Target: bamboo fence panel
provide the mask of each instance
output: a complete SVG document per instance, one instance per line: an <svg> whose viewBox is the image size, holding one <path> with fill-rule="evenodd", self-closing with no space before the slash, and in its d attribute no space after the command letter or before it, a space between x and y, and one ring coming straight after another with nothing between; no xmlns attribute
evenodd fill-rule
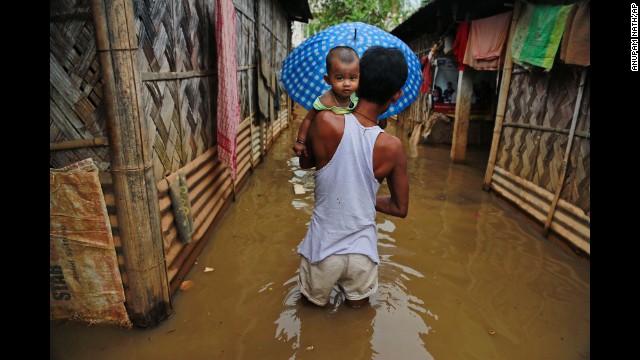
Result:
<svg viewBox="0 0 640 360"><path fill-rule="evenodd" d="M102 102L102 88L101 75L97 57L94 29L89 0L59 1L50 3L50 143L59 143L67 141L82 140L106 137L106 110ZM63 167L87 158L92 158L103 172L110 165L109 147L74 147L50 151L50 166L54 168Z"/></svg>
<svg viewBox="0 0 640 360"><path fill-rule="evenodd" d="M530 74L518 73L512 75L511 83L505 116L505 123L529 124L540 124L546 110L546 93L549 80L549 76L540 74ZM520 128L506 127L502 133L496 160L496 165L526 180L532 181L535 161L538 155L540 136L540 131Z"/></svg>
<svg viewBox="0 0 640 360"><path fill-rule="evenodd" d="M496 165L492 178L491 189L510 201L541 223L545 221L550 210L550 205L553 199L553 193L515 175ZM581 209L561 199L558 203L550 229L569 241L575 246L590 255L590 217L586 216Z"/></svg>
<svg viewBox="0 0 640 360"><path fill-rule="evenodd" d="M255 48L256 38L256 34L254 7L245 0L236 3L236 41L238 46L236 47L238 68L239 66L238 77L239 91L241 107L241 119L246 118L250 114L255 112L255 102L253 98L257 96L256 90L253 84L257 79L257 61Z"/></svg>
<svg viewBox="0 0 640 360"><path fill-rule="evenodd" d="M561 193L560 198L574 205L583 210L586 215L590 217L590 139L582 137L575 137L569 161L570 165L567 172L567 177ZM588 134L590 131L590 78L588 73L584 91L576 130Z"/></svg>
<svg viewBox="0 0 640 360"><path fill-rule="evenodd" d="M541 125L553 128L569 129L575 105L579 82L579 76L578 67L567 69L557 69L549 79L547 87L547 100L542 111L543 116ZM532 182L554 193L557 187L562 170L562 166L568 140L568 135L544 131L540 135L539 148L539 155L536 160Z"/></svg>
<svg viewBox="0 0 640 360"><path fill-rule="evenodd" d="M569 134L580 83L580 67L558 66L548 73L542 74L517 71L512 78L504 127L498 147L497 166L500 170L491 179L497 183L490 187L513 202L538 221L544 223L548 216L555 193L562 182L563 162L569 140ZM590 141L589 137L590 115L590 85L588 80L584 88L578 115L576 130L568 160L565 178L556 209L552 216L549 228L581 250L590 255Z"/></svg>
<svg viewBox="0 0 640 360"><path fill-rule="evenodd" d="M212 22L213 6L210 2L196 0L146 3L138 0L135 4L139 44L139 59L143 80L142 94L154 156L154 176L157 181L187 164L215 144L214 113L217 91L215 79L217 75L216 68L212 64L215 59L215 35Z"/></svg>

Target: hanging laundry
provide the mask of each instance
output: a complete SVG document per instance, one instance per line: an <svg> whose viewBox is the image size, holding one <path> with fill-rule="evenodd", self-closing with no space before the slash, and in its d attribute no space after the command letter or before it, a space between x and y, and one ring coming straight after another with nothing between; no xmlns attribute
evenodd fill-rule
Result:
<svg viewBox="0 0 640 360"><path fill-rule="evenodd" d="M560 58L564 63L585 66L590 66L590 1L587 0L576 4L569 13L566 24L564 33L560 47Z"/></svg>
<svg viewBox="0 0 640 360"><path fill-rule="evenodd" d="M510 21L512 16L512 11L503 13L489 17L472 21L470 26L468 42L463 61L463 63L468 65L478 70L498 70L504 62L504 46L508 34Z"/></svg>
<svg viewBox="0 0 640 360"><path fill-rule="evenodd" d="M463 62L468 40L470 23L469 21L463 21L459 26L457 32L454 42L452 51L456 57L458 64L458 70L464 70L465 66L464 66Z"/></svg>
<svg viewBox="0 0 640 360"><path fill-rule="evenodd" d="M431 59L433 55L432 50L427 54L423 55L420 59L421 64L423 67L423 71L422 75L423 77L423 81L420 87L420 91L424 93L429 93L432 85L433 79L431 72Z"/></svg>
<svg viewBox="0 0 640 360"><path fill-rule="evenodd" d="M527 4L517 24L511 48L512 56L514 62L526 68L530 68L533 65L541 67L548 71L552 67L565 27L568 15L573 5L562 5L556 6Z"/></svg>
<svg viewBox="0 0 640 360"><path fill-rule="evenodd" d="M236 16L234 4L231 0L216 0L215 20L218 78L217 128L218 156L229 171L232 179L236 179L236 172L237 158L236 147L237 127L240 122L240 106L238 90L236 48Z"/></svg>

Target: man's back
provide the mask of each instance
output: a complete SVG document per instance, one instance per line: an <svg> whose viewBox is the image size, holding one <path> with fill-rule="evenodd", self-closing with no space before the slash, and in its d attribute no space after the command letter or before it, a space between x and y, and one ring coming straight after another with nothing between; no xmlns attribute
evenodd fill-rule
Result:
<svg viewBox="0 0 640 360"><path fill-rule="evenodd" d="M339 143L332 149L333 155L326 164L316 171L314 196L315 202L312 219L306 236L299 248L299 252L312 263L316 263L333 254L362 254L367 256L375 263L379 262L377 251L376 204L376 195L381 183L374 177L372 161L374 146L379 136L385 132L378 126L363 126L352 114L345 114ZM319 139L314 138L316 145Z"/></svg>
<svg viewBox="0 0 640 360"><path fill-rule="evenodd" d="M385 132L381 132L378 136L374 146L372 161L374 175L380 184L386 178L388 182L392 198L399 198L402 204L388 208L384 202L376 205L376 209L394 216L405 217L408 205L408 180L406 174L407 159L400 139ZM311 147L313 156L306 158L301 158L300 162L301 168L309 168L315 166L317 170L323 168L333 157L343 135L345 124L345 116L322 110L316 117L311 126L308 137L308 141ZM369 122L365 119L356 119L364 127L372 126L374 122Z"/></svg>

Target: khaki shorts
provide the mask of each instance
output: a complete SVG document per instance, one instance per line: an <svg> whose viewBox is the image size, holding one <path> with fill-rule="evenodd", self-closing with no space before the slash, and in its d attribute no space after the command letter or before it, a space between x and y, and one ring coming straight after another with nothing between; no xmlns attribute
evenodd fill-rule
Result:
<svg viewBox="0 0 640 360"><path fill-rule="evenodd" d="M302 255L301 260L299 278L300 290L309 300L317 305L323 306L327 304L334 285L337 283L344 293L346 298L350 300L358 300L363 299L371 295L377 291L378 283L378 267L368 256L360 254L346 254L342 255L331 255L320 262L316 264L312 264Z"/></svg>

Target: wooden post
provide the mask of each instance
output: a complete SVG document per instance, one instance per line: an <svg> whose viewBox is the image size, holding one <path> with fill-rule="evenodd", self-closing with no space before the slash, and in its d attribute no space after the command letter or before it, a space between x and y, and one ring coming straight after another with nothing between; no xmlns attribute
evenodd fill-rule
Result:
<svg viewBox="0 0 640 360"><path fill-rule="evenodd" d="M450 157L454 163L460 163L464 162L466 154L467 140L473 90L473 71L469 69L465 71L459 71L458 88L456 92L456 100L455 117L453 135Z"/></svg>
<svg viewBox="0 0 640 360"><path fill-rule="evenodd" d="M289 29L287 32L287 37L286 54L290 54L292 50L292 25L293 21L287 20L287 29ZM286 92L283 92L287 95L285 96L287 103L287 125L292 124L291 113L291 100L289 96Z"/></svg>
<svg viewBox="0 0 640 360"><path fill-rule="evenodd" d="M587 72L585 67L581 67L581 75L579 89L577 96L572 120L570 130L568 137L568 141L563 160L562 166L563 166L556 190L544 227L544 235L547 236L549 231L550 225L554 214L565 179L569 156L571 152L573 140L581 103L585 82Z"/></svg>
<svg viewBox="0 0 640 360"><path fill-rule="evenodd" d="M508 38L505 60L503 67L502 74L499 97L496 112L495 123L492 138L492 143L488 161L488 164L484 180L483 189L489 191L494 168L497 157L497 153L505 112L513 67L513 63L511 53L511 45L521 9L521 2L516 0L510 26L509 40Z"/></svg>
<svg viewBox="0 0 640 360"><path fill-rule="evenodd" d="M134 25L135 19L132 0L92 0L92 12L104 94L103 98L107 112L108 136L110 145L111 166L119 227L122 244L126 277L125 286L126 306L130 319L134 325L142 327L154 326L171 314L170 295L162 241L159 205L153 170L152 148L148 142L148 127L144 117L140 91L141 81L138 67L137 52L138 45Z"/></svg>

